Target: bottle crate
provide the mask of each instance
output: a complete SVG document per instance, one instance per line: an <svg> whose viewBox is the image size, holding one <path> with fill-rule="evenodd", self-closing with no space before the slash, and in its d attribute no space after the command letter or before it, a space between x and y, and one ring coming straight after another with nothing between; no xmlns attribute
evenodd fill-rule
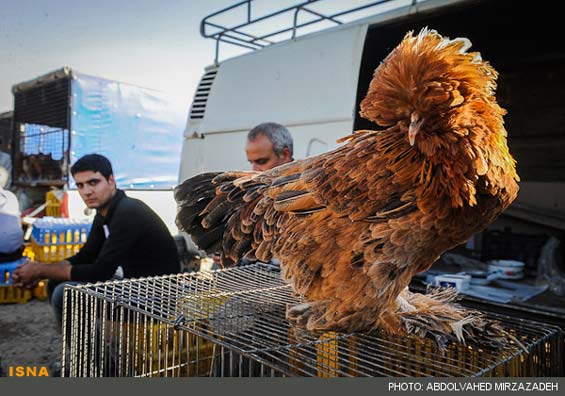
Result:
<svg viewBox="0 0 565 396"><path fill-rule="evenodd" d="M85 243L91 227L91 223L85 220L78 220L62 218L45 217L34 222L32 230L31 247L34 256L34 260L39 262L50 263L61 261L77 253Z"/></svg>

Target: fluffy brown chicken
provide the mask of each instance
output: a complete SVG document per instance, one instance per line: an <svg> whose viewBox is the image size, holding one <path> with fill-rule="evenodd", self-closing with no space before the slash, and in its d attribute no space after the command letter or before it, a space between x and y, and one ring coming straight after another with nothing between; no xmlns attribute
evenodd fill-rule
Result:
<svg viewBox="0 0 565 396"><path fill-rule="evenodd" d="M424 29L416 37L410 32L376 70L367 95L361 104L361 115L386 129L358 131L341 140L346 143L328 153L287 164L262 173L248 172L207 173L188 179L176 189L176 198L181 208L177 218L178 225L191 235L197 245L209 252L221 249L223 266L231 266L244 256L265 261L275 257L280 260L284 277L307 302L287 309L288 320L309 330L368 331L379 327L390 333L435 336L437 340L470 338L495 345L505 340L503 332L477 312L466 310L452 303L454 292L444 291L426 295L410 293L407 287L413 275L429 268L443 252L462 243L493 221L516 197L518 190L515 162L509 152L503 120L504 110L495 102L497 72L476 53L466 52L471 43L466 39L448 40L432 30Z"/></svg>

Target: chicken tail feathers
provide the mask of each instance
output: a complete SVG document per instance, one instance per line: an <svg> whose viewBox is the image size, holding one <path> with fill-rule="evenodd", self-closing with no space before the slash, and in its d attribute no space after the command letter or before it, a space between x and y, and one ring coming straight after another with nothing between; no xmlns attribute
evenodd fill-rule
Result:
<svg viewBox="0 0 565 396"><path fill-rule="evenodd" d="M202 220L201 213L215 197L215 187L211 181L220 173L205 173L188 179L174 189L174 196L179 208L176 218L176 224L179 229L189 234L197 246L208 253L219 247L223 231L222 228L205 229L201 223Z"/></svg>
<svg viewBox="0 0 565 396"><path fill-rule="evenodd" d="M222 200L216 197L216 190L217 186L214 182L214 178L224 175L220 172L211 172L202 174L188 179L175 188L174 196L179 208L176 218L176 224L179 229L189 234L197 246L209 254L213 253L221 249L221 243L225 228L225 222L222 222L230 208ZM202 223L207 214L210 215L210 221ZM238 177L234 174L231 179L234 180Z"/></svg>
<svg viewBox="0 0 565 396"><path fill-rule="evenodd" d="M175 198L179 207L176 219L176 223L179 229L189 234L196 245L208 254L219 253L222 266L227 267L234 266L242 257L254 253L253 238L257 234L257 240L262 241L262 231L269 231L275 225L271 223L264 225L258 220L264 213L254 206L261 200L263 186L261 182L256 181L257 172L213 172L199 175L188 179L175 189Z"/></svg>

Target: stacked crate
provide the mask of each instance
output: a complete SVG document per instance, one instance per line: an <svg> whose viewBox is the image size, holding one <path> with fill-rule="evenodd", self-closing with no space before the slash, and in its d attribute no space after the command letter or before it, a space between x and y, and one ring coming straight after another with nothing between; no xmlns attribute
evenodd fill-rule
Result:
<svg viewBox="0 0 565 396"><path fill-rule="evenodd" d="M26 303L32 296L32 292L29 290L13 287L12 277L13 273L18 266L24 263L27 258L23 258L14 262L0 263L0 304L9 303Z"/></svg>
<svg viewBox="0 0 565 396"><path fill-rule="evenodd" d="M77 253L83 246L90 231L91 223L86 220L79 220L64 218L45 217L34 222L32 232L31 243L30 247L32 259L47 264L61 261ZM33 291L33 297L43 300L47 299L46 280L42 280Z"/></svg>
<svg viewBox="0 0 565 396"><path fill-rule="evenodd" d="M85 243L91 227L91 223L86 220L78 220L63 218L45 217L37 220L33 225L31 248L34 255L34 260L46 263L51 263L63 260L77 253Z"/></svg>
<svg viewBox="0 0 565 396"><path fill-rule="evenodd" d="M48 264L61 261L77 253L84 244L91 228L91 223L86 220L78 220L63 218L45 217L35 221L32 228L31 242L24 251L23 258L14 262L0 264L0 303L25 303L33 297L43 300L47 298L46 280L41 280L32 291L14 287L12 283L12 275L16 268L27 260L32 260Z"/></svg>

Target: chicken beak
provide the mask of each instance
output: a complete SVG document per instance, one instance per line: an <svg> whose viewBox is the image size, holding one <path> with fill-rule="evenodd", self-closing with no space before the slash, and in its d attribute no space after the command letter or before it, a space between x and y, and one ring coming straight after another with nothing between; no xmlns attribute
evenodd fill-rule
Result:
<svg viewBox="0 0 565 396"><path fill-rule="evenodd" d="M410 145L412 146L414 145L416 136L418 132L418 129L412 126L412 123L409 128L408 136Z"/></svg>
<svg viewBox="0 0 565 396"><path fill-rule="evenodd" d="M419 132L424 122L424 119L417 113L415 112L411 114L411 122L409 126L408 134L409 140L410 145L413 146L415 142L416 136Z"/></svg>

